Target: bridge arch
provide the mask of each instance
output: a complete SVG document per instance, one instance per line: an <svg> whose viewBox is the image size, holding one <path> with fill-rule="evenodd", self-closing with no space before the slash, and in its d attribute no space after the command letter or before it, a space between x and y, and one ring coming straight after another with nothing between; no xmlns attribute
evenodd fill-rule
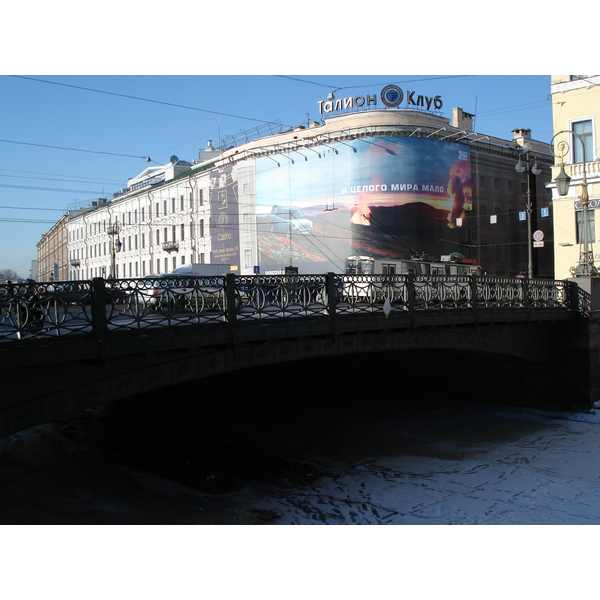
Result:
<svg viewBox="0 0 600 600"><path fill-rule="evenodd" d="M125 355L100 349L95 359L54 360L36 367L35 384L21 387L15 401L2 409L0 429L3 435L81 412L86 408L146 393L153 393L171 386L254 368L285 366L295 362L301 370L303 361L320 361L362 356L376 356L408 362L426 354L430 360L483 362L503 365L527 365L533 368L531 381L544 381L543 373L553 366L549 325L497 324L465 326L366 330L324 335L315 334L293 335L277 339L216 345L212 347L196 347L192 344L151 351L142 349ZM29 367L15 368L13 376L25 382L32 379ZM485 385L485 378L471 368L468 381L472 385ZM348 378L355 374L351 369Z"/></svg>

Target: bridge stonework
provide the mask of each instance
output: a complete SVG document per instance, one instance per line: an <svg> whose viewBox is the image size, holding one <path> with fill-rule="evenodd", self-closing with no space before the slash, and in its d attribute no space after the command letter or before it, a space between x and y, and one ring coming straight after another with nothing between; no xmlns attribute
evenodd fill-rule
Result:
<svg viewBox="0 0 600 600"><path fill-rule="evenodd" d="M388 356L402 364L403 358L426 353L429 361L455 360L471 366L465 376L465 385L480 386L482 399L486 398L486 389L510 395L511 391L506 369L515 364L532 366L531 376L525 376L538 401L531 397L532 404L563 407L590 406L600 392L600 371L599 354L600 318L583 319L565 311L560 317L547 318L544 313L523 312L521 321L500 311L483 319L474 311L464 313L390 317L295 321L232 327L225 325L201 329L189 327L157 334L118 335L101 339L51 340L36 344L24 344L4 353L0 372L5 383L0 403L0 437L40 424L77 414L86 408L145 393L157 393L176 384L198 381L198 397L201 402L216 401L202 397L202 379L246 369L282 365L312 359L327 360L347 356ZM411 389L411 375L399 368L397 374L399 385ZM491 367L479 374L479 358L491 359ZM356 371L350 367L345 374L334 372L331 376L351 379ZM302 378L310 378L310 372L302 372Z"/></svg>

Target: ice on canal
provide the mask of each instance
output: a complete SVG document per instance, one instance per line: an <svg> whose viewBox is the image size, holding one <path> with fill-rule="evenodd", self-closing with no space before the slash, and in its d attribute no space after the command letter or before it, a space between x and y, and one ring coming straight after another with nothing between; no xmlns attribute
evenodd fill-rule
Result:
<svg viewBox="0 0 600 600"><path fill-rule="evenodd" d="M486 405L433 402L391 409L389 403L372 404L369 411L344 411L343 403L326 413L317 402L292 419L282 411L244 413L237 406L208 415L195 398L178 405L170 401L171 410L165 413L165 403L142 398L124 401L115 408L90 410L79 416L0 439L0 523L4 524L377 525L573 525L600 524L600 411L560 412Z"/></svg>

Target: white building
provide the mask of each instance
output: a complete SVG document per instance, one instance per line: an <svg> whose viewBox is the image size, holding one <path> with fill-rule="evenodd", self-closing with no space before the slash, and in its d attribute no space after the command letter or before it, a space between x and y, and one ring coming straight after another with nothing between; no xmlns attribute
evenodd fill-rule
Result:
<svg viewBox="0 0 600 600"><path fill-rule="evenodd" d="M527 269L529 243L526 225L520 218L528 201L527 190L531 187L535 200L532 217L551 232L551 213L544 186L550 179L548 146L532 139L529 130L520 128L513 139L495 138L472 131L472 116L457 108L449 120L439 114L442 98L423 99L422 106L431 104L432 111L399 108L397 99L406 96L397 86L386 86L379 95L369 96L369 109L362 109L366 99L359 97L321 103L325 111L332 113L321 123L315 122L218 150L209 145L192 165L173 156L167 165L145 169L110 201L98 201L95 206L68 214L68 251L71 279L87 280L96 277L134 278L170 272L189 263L216 263L239 275L281 273L291 266L303 275L344 271L348 256L369 254L378 259L401 259L414 252L437 259L455 252L478 262L489 275L515 275ZM529 182L515 171L525 138L537 162L546 167L545 172ZM535 253L534 272L543 276L553 271L551 247Z"/></svg>
<svg viewBox="0 0 600 600"><path fill-rule="evenodd" d="M172 157L172 161L162 167L148 169L128 181L129 187L123 190L110 202L100 201L90 208L71 213L67 224L69 261L71 266L71 278L80 280L98 277L140 277L168 272L181 265L193 262L206 262L210 254L210 239L208 235L208 192L210 185L209 173L200 164L192 175L191 164Z"/></svg>

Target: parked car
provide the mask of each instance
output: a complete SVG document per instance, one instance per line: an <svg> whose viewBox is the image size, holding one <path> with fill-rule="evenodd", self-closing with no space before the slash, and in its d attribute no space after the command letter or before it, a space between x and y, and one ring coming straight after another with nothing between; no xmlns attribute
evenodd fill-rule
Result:
<svg viewBox="0 0 600 600"><path fill-rule="evenodd" d="M143 303L152 310L156 311L169 310L190 310L197 312L214 309L225 310L225 297L224 290L219 277L209 277L183 276L175 274L163 274L146 276L138 281L137 292Z"/></svg>

